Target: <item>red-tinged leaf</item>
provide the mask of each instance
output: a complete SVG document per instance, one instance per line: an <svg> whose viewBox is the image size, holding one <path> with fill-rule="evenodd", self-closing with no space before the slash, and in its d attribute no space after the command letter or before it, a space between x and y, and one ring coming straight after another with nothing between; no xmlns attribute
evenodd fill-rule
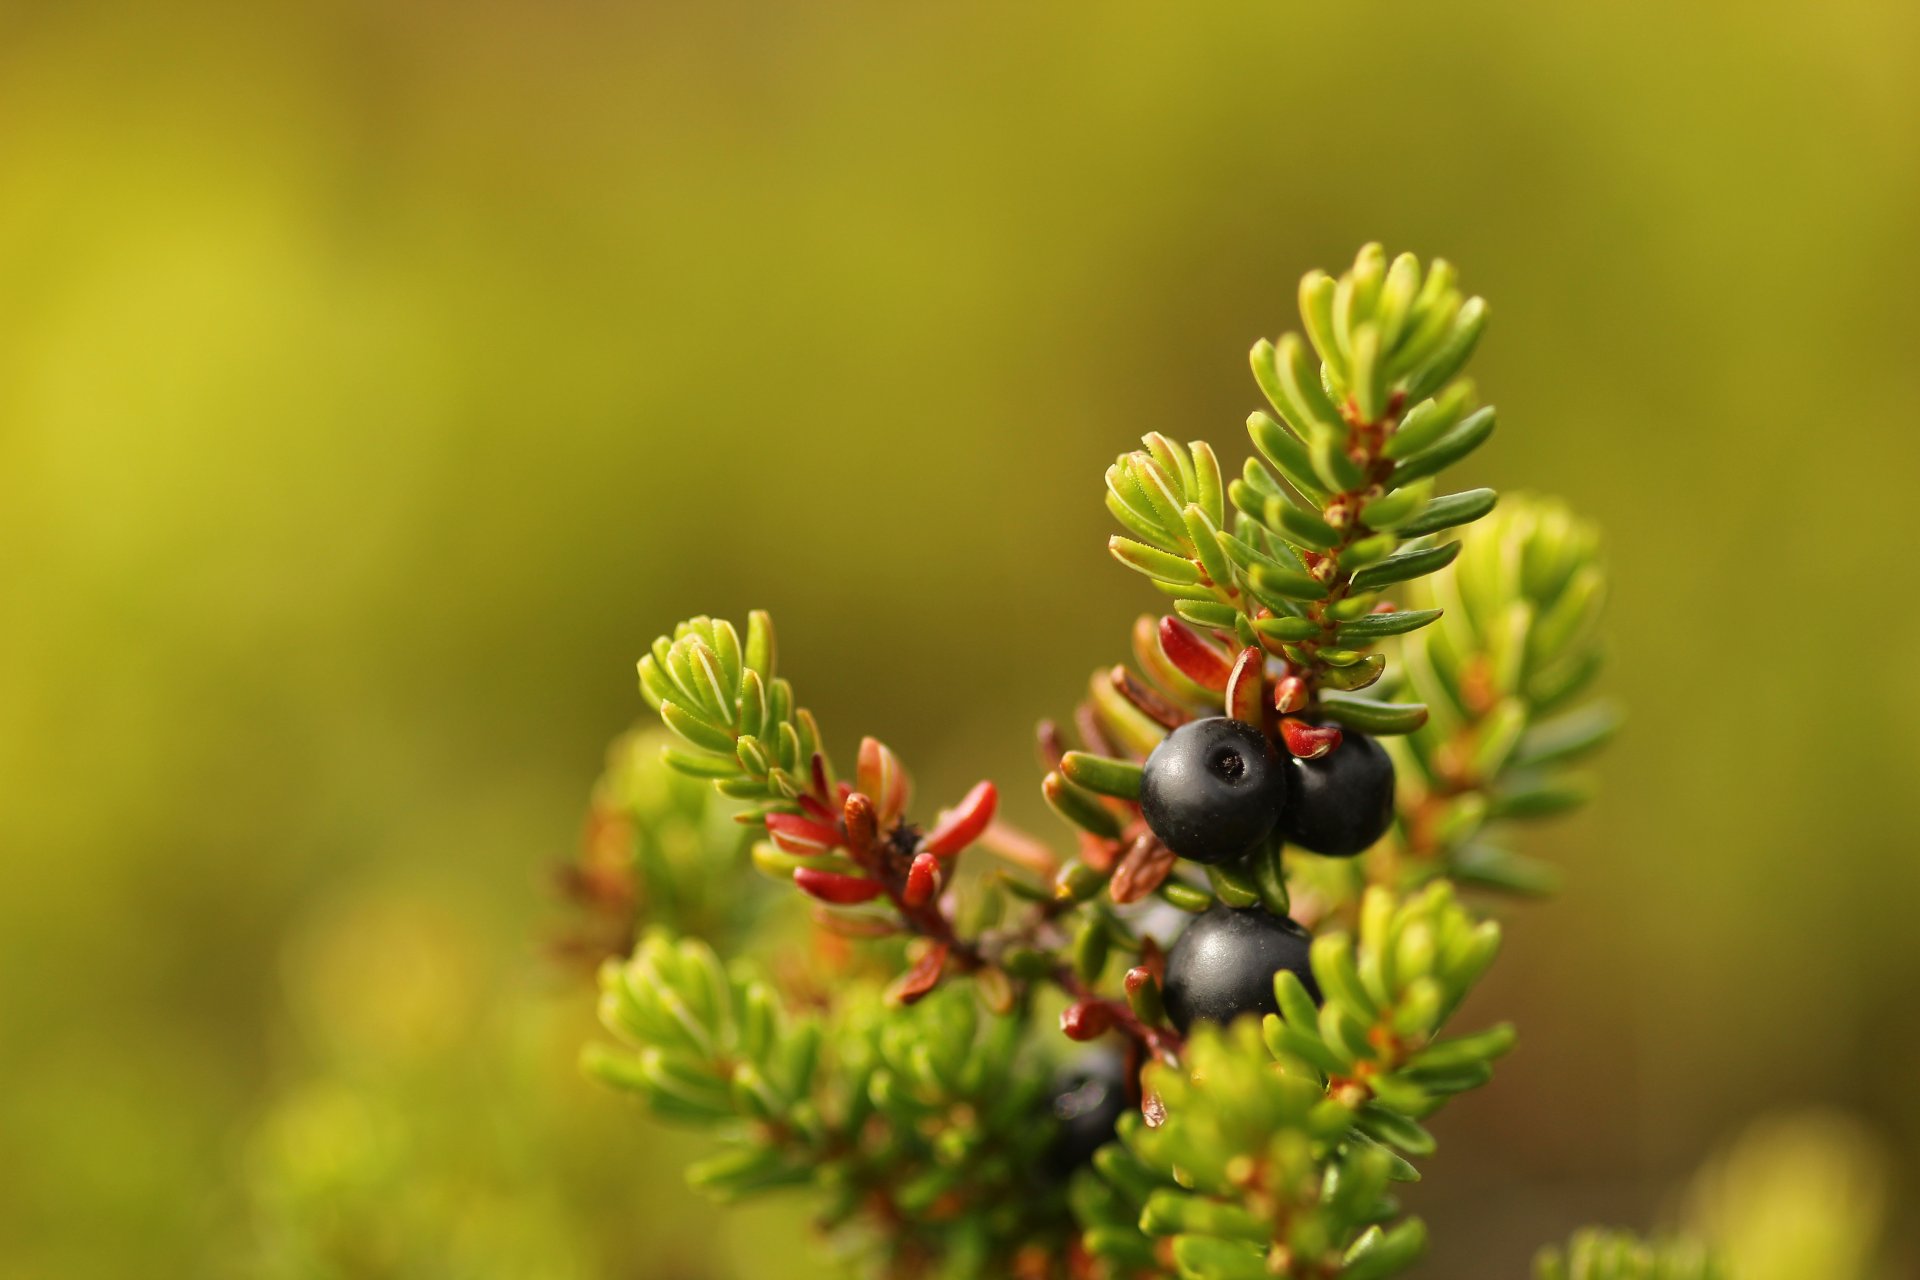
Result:
<svg viewBox="0 0 1920 1280"><path fill-rule="evenodd" d="M988 825L979 839L980 846L1004 860L1028 870L1049 881L1059 870L1060 860L1051 848L1037 838L1015 827L996 821Z"/></svg>
<svg viewBox="0 0 1920 1280"><path fill-rule="evenodd" d="M1159 638L1163 655L1181 672L1201 686L1215 692L1224 692L1231 669L1231 661L1226 653L1181 620L1167 615L1159 623Z"/></svg>
<svg viewBox="0 0 1920 1280"><path fill-rule="evenodd" d="M1109 895L1116 904L1124 905L1142 900L1154 892L1169 875L1176 861L1174 853L1149 832L1140 834L1127 849L1114 870L1109 885Z"/></svg>
<svg viewBox="0 0 1920 1280"><path fill-rule="evenodd" d="M872 800L863 792L851 792L845 797L842 813L847 839L847 845L854 858L864 864L871 863L878 826L876 810Z"/></svg>
<svg viewBox="0 0 1920 1280"><path fill-rule="evenodd" d="M1060 1016L1060 1029L1068 1038L1082 1042L1094 1039L1111 1029L1114 1023L1113 1011L1103 1003L1090 1000L1081 1000L1063 1010Z"/></svg>
<svg viewBox="0 0 1920 1280"><path fill-rule="evenodd" d="M1068 747L1058 723L1051 719L1043 719L1036 727L1036 750L1043 770L1055 769Z"/></svg>
<svg viewBox="0 0 1920 1280"><path fill-rule="evenodd" d="M1186 712L1155 691L1125 666L1116 664L1109 673L1109 679L1124 698L1151 719L1169 729L1177 728L1192 718Z"/></svg>
<svg viewBox="0 0 1920 1280"><path fill-rule="evenodd" d="M1138 965L1126 971L1124 986L1128 1002L1136 1017L1148 1025L1158 1025L1166 1019L1161 985L1151 969L1144 965Z"/></svg>
<svg viewBox="0 0 1920 1280"><path fill-rule="evenodd" d="M1121 852L1126 846L1123 840L1107 839L1082 831L1077 833L1079 841L1079 859L1094 870L1104 874L1112 870Z"/></svg>
<svg viewBox="0 0 1920 1280"><path fill-rule="evenodd" d="M922 841L921 849L942 858L951 857L978 839L992 822L997 810L997 789L991 781L982 781L969 791L957 806L942 813L934 828Z"/></svg>
<svg viewBox="0 0 1920 1280"><path fill-rule="evenodd" d="M881 894L883 886L870 879L802 867L795 870L794 881L800 889L816 899L834 905L851 905L870 901Z"/></svg>
<svg viewBox="0 0 1920 1280"><path fill-rule="evenodd" d="M877 739L867 736L860 744L857 769L857 787L874 800L880 827L887 827L905 811L911 788L910 780L904 768L893 752Z"/></svg>
<svg viewBox="0 0 1920 1280"><path fill-rule="evenodd" d="M839 814L820 798L810 794L798 797L797 802L803 811L818 822L830 825L838 820Z"/></svg>
<svg viewBox="0 0 1920 1280"><path fill-rule="evenodd" d="M830 793L830 784L825 754L817 751L812 756L809 763L811 782L814 794L824 797Z"/></svg>
<svg viewBox="0 0 1920 1280"><path fill-rule="evenodd" d="M1299 712L1307 706L1310 698L1310 690L1306 681L1298 676L1288 675L1275 682L1273 693L1273 704L1275 711L1284 716Z"/></svg>
<svg viewBox="0 0 1920 1280"><path fill-rule="evenodd" d="M893 1004L912 1005L935 989L942 976L949 952L948 944L942 942L929 945L915 964L891 986L886 996Z"/></svg>
<svg viewBox="0 0 1920 1280"><path fill-rule="evenodd" d="M1339 726L1316 726L1299 719L1290 717L1282 720L1280 727L1283 740L1289 752L1300 759L1311 760L1323 757L1338 747L1343 739Z"/></svg>
<svg viewBox="0 0 1920 1280"><path fill-rule="evenodd" d="M938 857L928 852L921 852L915 856L910 866L901 895L902 901L910 908L919 908L932 900L939 890L942 879Z"/></svg>
<svg viewBox="0 0 1920 1280"><path fill-rule="evenodd" d="M835 827L798 815L777 813L766 816L766 827L775 845L785 852L799 856L814 856L830 852L841 845L841 835Z"/></svg>
<svg viewBox="0 0 1920 1280"><path fill-rule="evenodd" d="M1241 651L1231 669L1225 690L1224 703L1227 715L1232 719L1257 726L1262 723L1262 705L1264 701L1264 653L1260 648L1249 646Z"/></svg>
<svg viewBox="0 0 1920 1280"><path fill-rule="evenodd" d="M1083 701L1075 707L1073 715L1074 728L1084 749L1105 755L1125 754L1117 749L1102 724L1099 709L1090 701ZM1057 754L1048 768L1057 768L1060 758Z"/></svg>

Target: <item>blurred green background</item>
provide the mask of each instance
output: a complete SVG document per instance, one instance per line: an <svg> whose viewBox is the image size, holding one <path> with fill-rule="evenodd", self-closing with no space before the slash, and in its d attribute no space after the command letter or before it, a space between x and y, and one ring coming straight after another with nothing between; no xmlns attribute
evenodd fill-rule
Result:
<svg viewBox="0 0 1920 1280"><path fill-rule="evenodd" d="M1453 259L1496 315L1476 370L1504 428L1463 480L1555 490L1607 527L1616 579L1612 688L1633 710L1597 809L1555 830L1543 851L1569 869L1565 899L1518 915L1482 1008L1516 1017L1524 1043L1496 1086L1447 1115L1441 1155L1410 1202L1435 1225L1434 1278L1518 1275L1534 1245L1586 1220L1649 1221L1706 1150L1757 1113L1818 1100L1856 1113L1885 1138L1910 1189L1920 1137L1920 938L1911 787L1920 767L1910 515L1895 491L1919 474L1920 10L1910 4L1226 0L1213 4L378 3L0 5L0 1124L0 1275L306 1274L273 1236L275 1197L306 1195L331 1214L367 1162L419 1198L441 1241L401 1274L703 1277L798 1275L792 1214L765 1210L721 1235L677 1174L688 1147L573 1078L589 1013L535 954L558 919L542 870L568 855L605 740L641 711L631 665L651 637L688 612L775 611L789 670L844 752L860 731L885 735L937 795L992 772L1041 827L1029 725L1066 707L1153 596L1105 557L1100 470L1144 430L1207 438L1242 457L1249 343L1290 325L1295 280L1371 239ZM312 1186L272 1174L290 1143Z"/></svg>

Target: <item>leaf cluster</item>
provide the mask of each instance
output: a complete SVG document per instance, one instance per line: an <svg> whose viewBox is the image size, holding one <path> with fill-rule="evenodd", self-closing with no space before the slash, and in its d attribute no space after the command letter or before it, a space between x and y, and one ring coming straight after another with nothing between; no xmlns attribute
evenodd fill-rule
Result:
<svg viewBox="0 0 1920 1280"><path fill-rule="evenodd" d="M601 1020L618 1044L589 1046L583 1064L598 1080L641 1097L662 1118L711 1130L722 1140L719 1152L688 1170L691 1184L726 1201L788 1186L809 1185L821 1193L820 1223L827 1228L885 1226L848 1233L846 1247L879 1252L883 1270L901 1274L907 1259L938 1260L941 1275L985 1275L1020 1250L1064 1247L1062 1193L1033 1176L1052 1133L1044 1105L1049 1068L1030 1048L1024 1016L982 1018L973 994L960 987L939 991L908 1009L889 1004L873 982L845 982L820 1009L796 1013L744 962L726 967L707 944L654 930L625 962L608 962L601 972Z"/></svg>
<svg viewBox="0 0 1920 1280"><path fill-rule="evenodd" d="M1594 794L1594 779L1574 766L1609 740L1620 724L1620 712L1606 700L1582 699L1603 661L1597 626L1608 582L1595 530L1556 501L1522 495L1467 535L1458 562L1422 585L1421 601L1443 611L1442 623L1402 642L1399 652L1408 693L1432 709L1426 725L1391 744L1401 781L1401 840L1420 874L1446 874L1465 884L1523 893L1543 893L1555 883L1551 869L1506 848L1496 837L1502 820L1547 818L1575 808Z"/></svg>
<svg viewBox="0 0 1920 1280"><path fill-rule="evenodd" d="M1112 553L1170 597L1178 617L1284 659L1305 678L1310 693L1332 692L1313 709L1374 733L1406 732L1418 718L1339 695L1367 687L1384 674L1378 641L1429 625L1438 614L1392 608L1384 593L1446 566L1460 549L1437 535L1485 516L1496 504L1491 489L1436 494L1436 476L1485 442L1495 426L1492 408L1475 409L1472 385L1459 376L1487 320L1484 301L1462 296L1450 265L1437 261L1428 269L1408 253L1389 262L1379 245L1368 245L1339 280L1317 271L1302 280L1299 305L1307 337L1291 333L1252 348L1252 370L1273 412L1257 411L1247 421L1257 456L1226 483L1215 453L1202 441L1183 446L1156 432L1107 471L1107 506L1128 532L1109 540Z"/></svg>
<svg viewBox="0 0 1920 1280"><path fill-rule="evenodd" d="M1283 1276L1367 1279L1397 1274L1418 1256L1426 1237L1418 1220L1401 1220L1387 1184L1419 1177L1410 1161L1432 1154L1435 1140L1419 1122L1451 1096L1490 1081L1491 1063L1514 1043L1510 1027L1439 1040L1439 1031L1498 952L1498 926L1474 920L1442 883L1404 901L1380 887L1367 896L1357 939L1333 932L1314 940L1310 963L1323 996L1318 1008L1299 978L1283 970L1274 981L1281 1013L1221 1030L1203 1026L1188 1043L1183 1064L1152 1066L1144 1076L1161 1123L1123 1126L1123 1145L1105 1149L1074 1191L1090 1248L1120 1268L1151 1266L1165 1237L1181 1276L1201 1280Z"/></svg>

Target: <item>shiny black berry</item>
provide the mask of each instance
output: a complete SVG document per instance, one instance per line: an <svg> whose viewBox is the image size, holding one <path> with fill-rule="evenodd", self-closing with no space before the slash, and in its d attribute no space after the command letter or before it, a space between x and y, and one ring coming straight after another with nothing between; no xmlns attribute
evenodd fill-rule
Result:
<svg viewBox="0 0 1920 1280"><path fill-rule="evenodd" d="M1047 1173L1062 1179L1090 1161L1096 1151L1115 1137L1117 1123L1130 1105L1124 1066L1118 1054L1098 1051L1078 1061L1058 1079L1049 1105L1057 1127L1043 1162Z"/></svg>
<svg viewBox="0 0 1920 1280"><path fill-rule="evenodd" d="M1310 934L1291 920L1256 908L1237 910L1218 903L1191 922L1167 955L1163 995L1168 1016L1183 1034L1196 1020L1226 1024L1242 1014L1278 1012L1273 979L1282 968L1294 972L1317 1004L1321 998L1309 965Z"/></svg>
<svg viewBox="0 0 1920 1280"><path fill-rule="evenodd" d="M1263 733L1251 725L1221 716L1189 722L1173 730L1152 752L1145 762L1140 800L1148 827L1173 853L1200 863L1219 864L1239 858L1269 836L1286 801L1286 775Z"/></svg>
<svg viewBox="0 0 1920 1280"><path fill-rule="evenodd" d="M1291 780L1288 805L1278 827L1287 841L1311 852L1336 857L1356 856L1385 835L1394 817L1395 774L1391 758L1374 738L1348 729L1336 749L1316 760L1288 757Z"/></svg>

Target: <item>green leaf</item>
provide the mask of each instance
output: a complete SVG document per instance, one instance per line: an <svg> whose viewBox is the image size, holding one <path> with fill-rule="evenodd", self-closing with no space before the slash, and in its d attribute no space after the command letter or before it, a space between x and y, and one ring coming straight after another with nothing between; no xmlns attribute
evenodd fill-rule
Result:
<svg viewBox="0 0 1920 1280"><path fill-rule="evenodd" d="M735 739L730 731L701 718L681 703L669 701L661 705L661 717L669 728L695 746L731 757L735 750Z"/></svg>
<svg viewBox="0 0 1920 1280"><path fill-rule="evenodd" d="M1102 838L1115 840L1121 833L1120 819L1091 792L1075 784L1058 771L1048 774L1043 783L1043 795L1055 812L1069 823Z"/></svg>
<svg viewBox="0 0 1920 1280"><path fill-rule="evenodd" d="M1327 585L1304 573L1297 573L1273 564L1257 563L1250 571L1250 581L1257 592L1287 600L1310 601L1324 599L1328 593Z"/></svg>
<svg viewBox="0 0 1920 1280"><path fill-rule="evenodd" d="M1424 366L1409 375L1406 386L1408 398L1414 400L1423 399L1443 387L1458 374L1470 358L1484 329L1488 316L1488 308L1483 299L1476 297L1468 300L1462 305L1450 331Z"/></svg>
<svg viewBox="0 0 1920 1280"><path fill-rule="evenodd" d="M1183 1280L1271 1280L1262 1251L1251 1248L1245 1243L1227 1241L1204 1235L1184 1235L1173 1238L1174 1259Z"/></svg>
<svg viewBox="0 0 1920 1280"><path fill-rule="evenodd" d="M1342 534L1330 525L1317 513L1308 511L1281 497L1271 497L1266 500L1263 513L1267 523L1300 545L1317 549L1331 548L1341 542Z"/></svg>
<svg viewBox="0 0 1920 1280"><path fill-rule="evenodd" d="M1256 619L1252 625L1260 636L1283 642L1297 642L1320 636L1323 629L1321 624L1307 618L1292 616L1276 616Z"/></svg>
<svg viewBox="0 0 1920 1280"><path fill-rule="evenodd" d="M1419 1218L1410 1218L1398 1224L1363 1247L1358 1245L1348 1256L1345 1265L1339 1273L1339 1280L1383 1280L1404 1270L1418 1260L1426 1246L1426 1228Z"/></svg>
<svg viewBox="0 0 1920 1280"><path fill-rule="evenodd" d="M1491 512L1497 504L1497 493L1489 488L1477 488L1435 498L1421 511L1398 530L1403 537L1411 538L1423 536L1476 521Z"/></svg>
<svg viewBox="0 0 1920 1280"><path fill-rule="evenodd" d="M1376 1139L1396 1147L1410 1156L1420 1157L1431 1156L1438 1146L1430 1132L1413 1120L1373 1102L1361 1108L1356 1122L1363 1130Z"/></svg>
<svg viewBox="0 0 1920 1280"><path fill-rule="evenodd" d="M1352 334L1350 360L1351 365L1350 386L1361 420L1367 423L1377 422L1385 411L1386 383L1385 362L1379 329L1371 321L1357 325Z"/></svg>
<svg viewBox="0 0 1920 1280"><path fill-rule="evenodd" d="M1333 666L1321 673L1320 686L1327 690L1354 691L1369 687L1380 679L1385 670L1385 656L1378 653L1369 653L1348 664ZM1330 661L1338 657L1343 657L1352 652L1348 650L1322 650L1320 656Z"/></svg>
<svg viewBox="0 0 1920 1280"><path fill-rule="evenodd" d="M1258 451L1279 471L1280 475L1310 500L1319 501L1324 499L1328 491L1315 471L1307 446L1266 413L1256 411L1247 418L1247 428L1250 438Z"/></svg>
<svg viewBox="0 0 1920 1280"><path fill-rule="evenodd" d="M1214 894L1229 907L1244 909L1260 905L1261 897L1258 885L1249 872L1239 866L1219 865L1208 865L1205 869Z"/></svg>
<svg viewBox="0 0 1920 1280"><path fill-rule="evenodd" d="M1138 800L1143 774L1142 767L1138 764L1079 751L1068 751L1060 761L1061 772L1075 784L1097 794L1128 800Z"/></svg>
<svg viewBox="0 0 1920 1280"><path fill-rule="evenodd" d="M1192 441L1189 445L1195 476L1192 490L1194 501L1206 514L1215 526L1223 525L1226 519L1224 482L1219 462L1211 446L1206 441Z"/></svg>
<svg viewBox="0 0 1920 1280"><path fill-rule="evenodd" d="M1315 428L1342 430L1344 425L1341 413L1323 386L1320 369L1298 335L1289 333L1282 336L1275 351L1276 372L1285 401L1284 408L1299 415L1298 425L1303 435Z"/></svg>
<svg viewBox="0 0 1920 1280"><path fill-rule="evenodd" d="M1347 454L1345 439L1334 433L1321 433L1309 443L1308 450L1314 472L1331 490L1344 491L1355 489L1366 481L1366 472Z"/></svg>
<svg viewBox="0 0 1920 1280"><path fill-rule="evenodd" d="M1559 872L1548 864L1485 843L1469 843L1453 851L1448 858L1448 873L1460 883L1528 897L1546 897L1558 891L1561 880Z"/></svg>
<svg viewBox="0 0 1920 1280"><path fill-rule="evenodd" d="M1342 644L1360 643L1388 636L1404 634L1425 626L1439 618L1442 611L1438 609L1415 609L1369 614L1353 621L1341 624L1337 632L1338 642Z"/></svg>
<svg viewBox="0 0 1920 1280"><path fill-rule="evenodd" d="M1437 398L1423 400L1407 411L1383 446L1382 453L1387 458L1398 461L1412 456L1432 445L1453 429L1467 410L1468 397L1460 386Z"/></svg>
<svg viewBox="0 0 1920 1280"><path fill-rule="evenodd" d="M1488 405L1467 417L1460 425L1429 448L1398 463L1389 481L1391 487L1397 488L1416 480L1434 475L1464 458L1480 446L1493 432L1496 420L1494 407Z"/></svg>
<svg viewBox="0 0 1920 1280"><path fill-rule="evenodd" d="M1173 610L1182 619L1199 626L1224 629L1234 627L1240 615L1233 606L1215 601L1177 600Z"/></svg>
<svg viewBox="0 0 1920 1280"><path fill-rule="evenodd" d="M1426 706L1416 703L1382 702L1336 691L1322 691L1318 700L1318 710L1327 718L1350 728L1377 735L1410 734L1427 722L1428 712Z"/></svg>
<svg viewBox="0 0 1920 1280"><path fill-rule="evenodd" d="M1378 530L1396 530L1418 513L1431 496L1432 485L1430 481L1425 483L1416 483L1390 492L1364 505L1361 510L1361 520L1367 527Z"/></svg>
<svg viewBox="0 0 1920 1280"><path fill-rule="evenodd" d="M1433 547L1403 552L1353 574L1352 582L1357 589L1370 590L1419 577L1445 567L1459 554L1461 544L1456 541Z"/></svg>
<svg viewBox="0 0 1920 1280"><path fill-rule="evenodd" d="M1109 537L1109 549L1116 558L1129 567L1161 581L1174 584L1197 584L1200 580L1200 573L1194 562L1119 535Z"/></svg>
<svg viewBox="0 0 1920 1280"><path fill-rule="evenodd" d="M1597 788L1594 778L1586 774L1568 774L1556 778L1503 785L1493 794L1489 810L1490 817L1499 818L1540 818L1557 815L1579 807L1591 800Z"/></svg>
<svg viewBox="0 0 1920 1280"><path fill-rule="evenodd" d="M1374 534L1354 541L1339 554L1337 562L1341 570L1352 572L1382 561L1390 555L1398 545L1399 539L1391 532Z"/></svg>
<svg viewBox="0 0 1920 1280"><path fill-rule="evenodd" d="M1532 725L1522 738L1513 755L1514 763L1523 766L1536 766L1578 759L1605 744L1618 730L1624 718L1618 707L1608 702L1598 702L1569 713Z"/></svg>
<svg viewBox="0 0 1920 1280"><path fill-rule="evenodd" d="M1334 332L1334 296L1337 290L1336 282L1323 271L1315 270L1303 277L1299 290L1299 306L1307 334L1336 387L1344 387L1347 381L1344 358Z"/></svg>

